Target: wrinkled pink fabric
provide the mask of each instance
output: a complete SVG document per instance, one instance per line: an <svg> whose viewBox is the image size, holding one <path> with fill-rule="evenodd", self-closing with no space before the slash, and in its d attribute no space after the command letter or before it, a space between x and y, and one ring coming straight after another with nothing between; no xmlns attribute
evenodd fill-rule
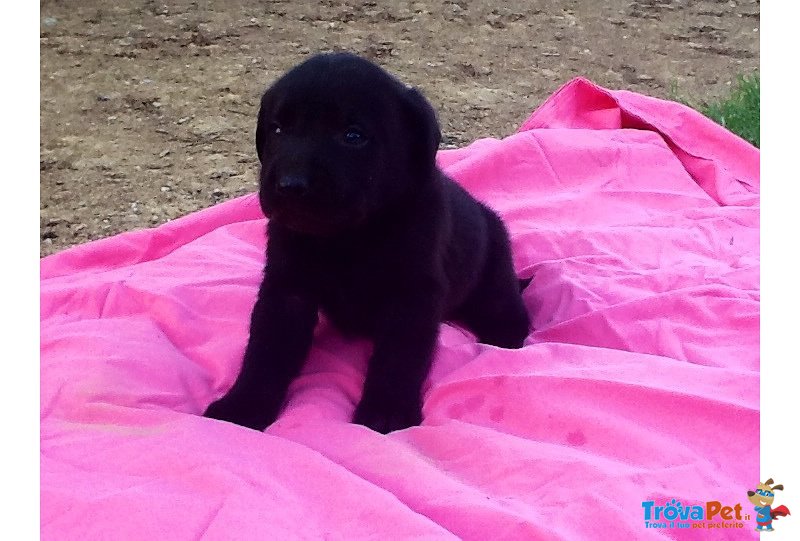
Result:
<svg viewBox="0 0 800 541"><path fill-rule="evenodd" d="M503 216L511 232L517 272L535 278L523 295L536 327L522 350L505 350L477 343L469 333L443 324L436 359L426 388L423 425L384 436L347 422L360 393L369 345L345 341L325 322L318 329L305 371L291 388L288 407L278 422L262 433L201 417L202 410L234 382L246 341L249 315L264 264L265 222L254 196L241 197L149 230L132 232L80 246L41 260L41 536L47 540L129 539L603 539L710 538L708 530L649 529L644 526L642 501L724 502L752 512L744 494L759 478L759 151L686 107L628 92L606 90L578 78L560 89L509 138L480 140L466 148L439 153L441 167ZM716 529L714 539L753 538L754 515L743 529Z"/></svg>

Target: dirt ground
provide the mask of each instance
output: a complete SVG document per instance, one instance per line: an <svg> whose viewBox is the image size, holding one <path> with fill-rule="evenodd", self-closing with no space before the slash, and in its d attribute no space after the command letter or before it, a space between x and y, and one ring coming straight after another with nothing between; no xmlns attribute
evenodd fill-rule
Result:
<svg viewBox="0 0 800 541"><path fill-rule="evenodd" d="M257 165L252 139L260 93L284 71L316 51L349 50L373 59L425 93L440 114L444 147L462 146L477 138L510 135L541 101L570 79L581 74L606 87L628 89L659 97L670 97L672 90L697 101L725 95L737 74L750 73L759 67L759 0L598 0L493 2L478 0L393 2L337 1L310 2L266 0L139 2L45 0L41 4L40 42L41 46L41 252L43 256L79 243L138 228L151 227L190 212L255 190Z"/></svg>

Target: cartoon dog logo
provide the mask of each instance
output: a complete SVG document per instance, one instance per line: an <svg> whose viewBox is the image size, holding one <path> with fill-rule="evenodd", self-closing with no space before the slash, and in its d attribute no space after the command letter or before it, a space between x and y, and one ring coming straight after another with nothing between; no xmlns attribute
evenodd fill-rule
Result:
<svg viewBox="0 0 800 541"><path fill-rule="evenodd" d="M790 515L790 511L786 506L782 505L774 509L771 506L774 500L774 492L777 490L783 490L783 484L773 485L773 479L771 478L765 482L758 485L755 491L750 490L747 493L749 501L755 505L755 510L757 514L756 520L757 524L756 530L760 532L765 531L774 531L772 524L773 519Z"/></svg>

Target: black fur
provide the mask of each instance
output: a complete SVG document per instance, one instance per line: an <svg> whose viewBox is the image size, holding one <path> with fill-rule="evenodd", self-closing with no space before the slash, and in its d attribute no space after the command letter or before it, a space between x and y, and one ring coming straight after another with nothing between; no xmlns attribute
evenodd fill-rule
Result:
<svg viewBox="0 0 800 541"><path fill-rule="evenodd" d="M508 348L520 348L529 330L529 320L519 292L520 284L513 270L507 233L499 217L438 170L434 160L441 136L433 108L418 91L407 87L375 65L348 53L317 55L289 71L263 94L255 141L261 165L259 201L269 219L266 273L251 317L250 335L240 375L228 393L210 406L204 415L261 430L273 422L280 413L290 382L297 376L308 353L320 308L344 334L369 337L375 342L362 397L354 412L354 421L384 433L421 423L421 387L428 374L441 322L449 319L466 325L482 342Z"/></svg>

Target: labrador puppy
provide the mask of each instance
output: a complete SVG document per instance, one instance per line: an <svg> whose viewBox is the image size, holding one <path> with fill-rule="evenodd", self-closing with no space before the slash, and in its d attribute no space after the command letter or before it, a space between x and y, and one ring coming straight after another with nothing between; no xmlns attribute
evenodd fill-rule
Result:
<svg viewBox="0 0 800 541"><path fill-rule="evenodd" d="M259 199L268 221L267 264L250 322L250 333L241 371L231 390L207 408L205 415L262 431L278 417L290 384L299 373L310 348L320 309L343 334L370 338L374 343L361 398L354 412L353 421L385 434L421 423L421 389L431 366L441 321L449 320L465 325L481 342L505 348L521 348L531 323L520 295L520 286L513 269L507 232L498 216L437 169L435 158L441 134L434 110L420 92L406 86L379 67L350 53L318 54L289 71L266 91L261 101L255 141L261 165Z"/></svg>

